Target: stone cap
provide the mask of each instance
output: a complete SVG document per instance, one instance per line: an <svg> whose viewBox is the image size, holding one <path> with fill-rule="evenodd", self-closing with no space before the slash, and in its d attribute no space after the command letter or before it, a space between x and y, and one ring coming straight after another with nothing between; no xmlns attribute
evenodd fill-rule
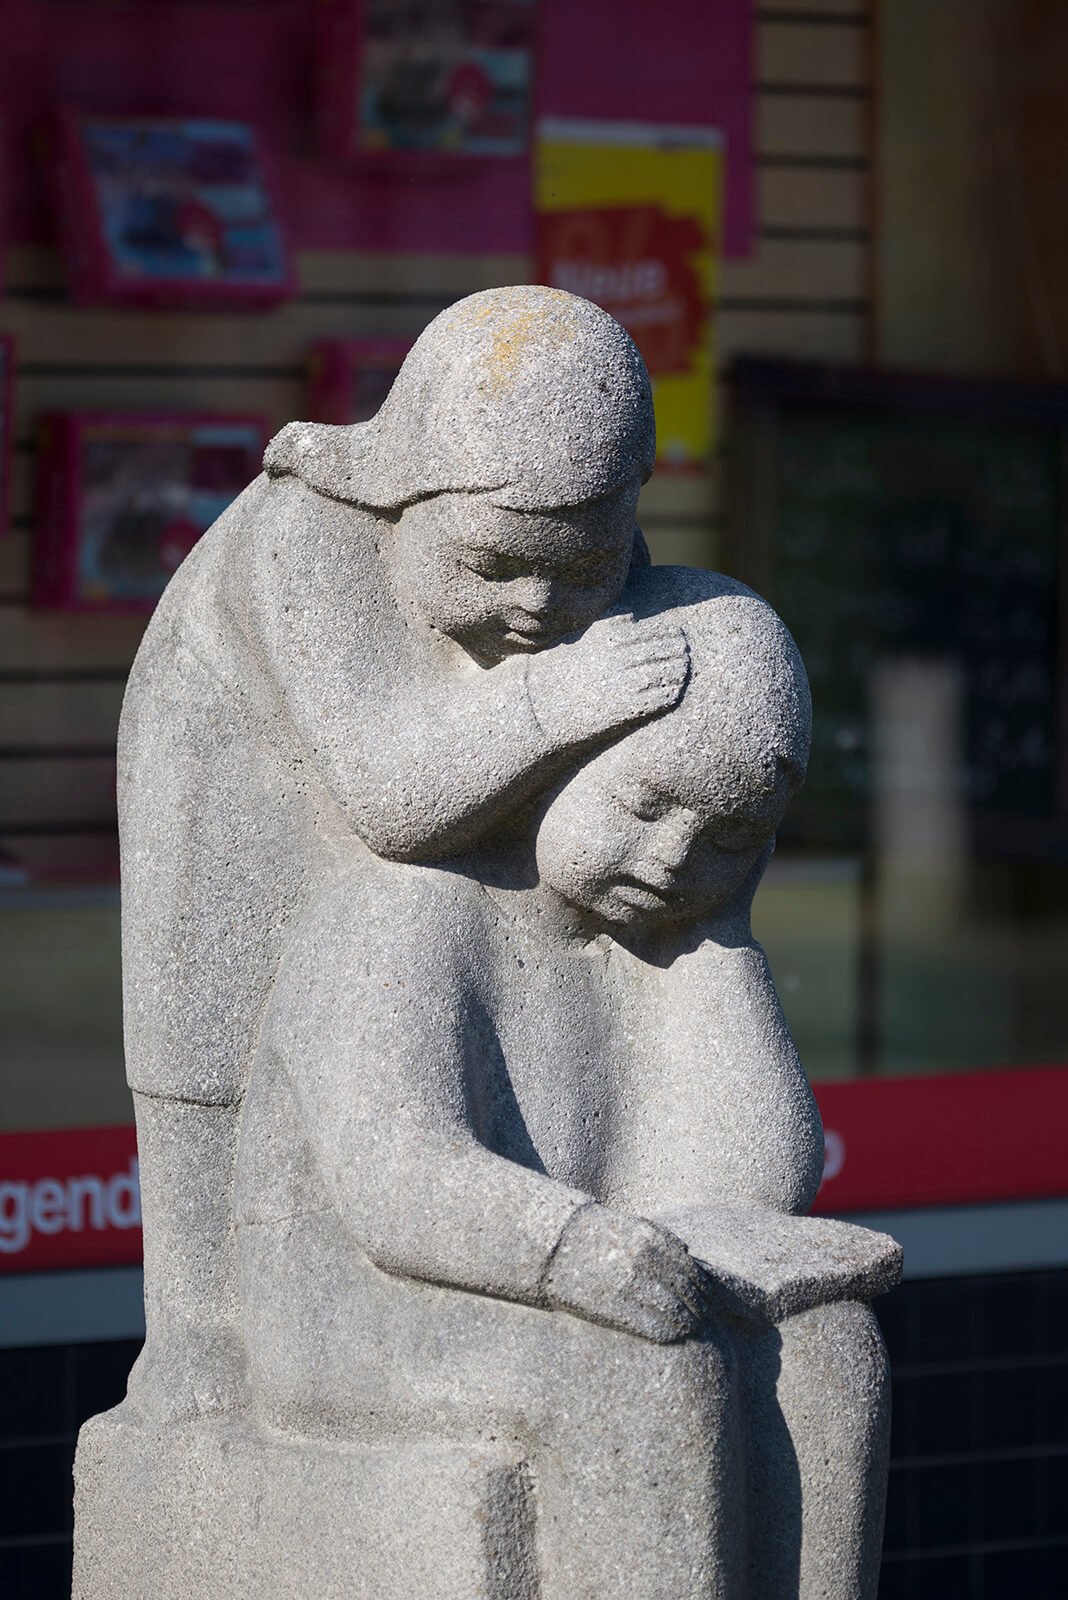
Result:
<svg viewBox="0 0 1068 1600"><path fill-rule="evenodd" d="M340 427L306 422L289 423L270 443L263 461L269 476L294 475L333 499L392 510L441 491L494 492L500 505L523 511L580 505L612 492L635 473L647 480L655 458L655 428L650 381L637 347L619 323L593 303L559 290L532 285L482 291L454 303L431 322L411 349L383 406L369 422Z"/></svg>

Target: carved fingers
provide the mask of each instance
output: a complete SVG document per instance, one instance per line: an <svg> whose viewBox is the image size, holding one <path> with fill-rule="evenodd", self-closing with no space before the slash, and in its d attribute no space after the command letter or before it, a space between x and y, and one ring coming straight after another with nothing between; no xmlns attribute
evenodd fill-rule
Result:
<svg viewBox="0 0 1068 1600"><path fill-rule="evenodd" d="M649 716L673 706L683 693L689 670L689 650L684 630L676 623L664 622L654 618L634 624L613 646L615 708L620 717L627 720L636 715Z"/></svg>
<svg viewBox="0 0 1068 1600"><path fill-rule="evenodd" d="M665 711L677 703L685 687L689 670L689 649L684 631L675 621L660 617L637 620L628 614L598 620L577 637L530 658L529 681L534 708L543 727L563 744L582 742Z"/></svg>
<svg viewBox="0 0 1068 1600"><path fill-rule="evenodd" d="M619 1214L593 1203L575 1212L565 1227L543 1284L548 1306L660 1343L672 1343L697 1333L711 1315L704 1270L679 1239L666 1230L643 1219Z"/></svg>

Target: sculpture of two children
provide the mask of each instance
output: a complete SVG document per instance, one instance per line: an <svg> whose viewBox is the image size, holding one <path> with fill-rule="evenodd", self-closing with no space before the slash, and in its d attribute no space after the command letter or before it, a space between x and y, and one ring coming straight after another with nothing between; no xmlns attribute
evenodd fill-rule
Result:
<svg viewBox="0 0 1068 1600"><path fill-rule="evenodd" d="M483 1587L437 1593L540 1595L546 1600L873 1599L886 1472L886 1361L868 1300L895 1277L895 1248L862 1230L803 1219L821 1178L822 1128L748 916L781 817L804 777L810 722L807 682L793 642L768 605L741 585L707 572L649 566L634 512L655 453L650 385L635 347L611 317L573 296L530 287L476 294L437 317L416 344L378 417L352 429L290 424L269 447L265 474L239 498L184 564L153 618L130 680L120 745L127 1053L143 1168L148 1339L106 1447L80 1450L78 1556L82 1599L143 1590L107 1586L94 1551L133 1431L227 1430L311 1452L358 1451L366 1475L381 1452L430 1440L453 1449L503 1451L521 1473L528 1533L494 1555ZM252 1593L251 1562L215 1562L212 1594ZM302 1594L299 1550L267 1593ZM200 1593L177 1555L175 1593ZM160 1489L151 1516L181 1518ZM346 1594L374 1593L355 1571Z"/></svg>

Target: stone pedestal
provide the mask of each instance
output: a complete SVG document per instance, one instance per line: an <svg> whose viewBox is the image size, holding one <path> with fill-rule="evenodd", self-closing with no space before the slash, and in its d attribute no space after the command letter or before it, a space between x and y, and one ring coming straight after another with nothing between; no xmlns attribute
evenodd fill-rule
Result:
<svg viewBox="0 0 1068 1600"><path fill-rule="evenodd" d="M75 1469L77 1534L73 1600L297 1600L377 1600L387 1594L428 1600L526 1600L536 1594L528 1479L523 1464L491 1449L418 1442L370 1447L270 1438L238 1418L157 1427L126 1404L92 1419L81 1432Z"/></svg>

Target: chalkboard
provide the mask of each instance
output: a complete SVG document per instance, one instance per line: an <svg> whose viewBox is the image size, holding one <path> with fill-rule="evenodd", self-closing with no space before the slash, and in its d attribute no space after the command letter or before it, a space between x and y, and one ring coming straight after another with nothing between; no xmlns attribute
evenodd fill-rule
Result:
<svg viewBox="0 0 1068 1600"><path fill-rule="evenodd" d="M814 703L813 751L808 782L784 829L785 840L822 847L862 844L869 822L872 757L870 696L877 664L907 658L953 663L963 682L961 783L966 807L985 837L1015 840L1014 853L1062 852L1060 747L1062 466L1068 398L1064 391L998 384L939 382L789 363L741 362L735 370L736 494L730 569L771 598L795 636L809 671Z"/></svg>

